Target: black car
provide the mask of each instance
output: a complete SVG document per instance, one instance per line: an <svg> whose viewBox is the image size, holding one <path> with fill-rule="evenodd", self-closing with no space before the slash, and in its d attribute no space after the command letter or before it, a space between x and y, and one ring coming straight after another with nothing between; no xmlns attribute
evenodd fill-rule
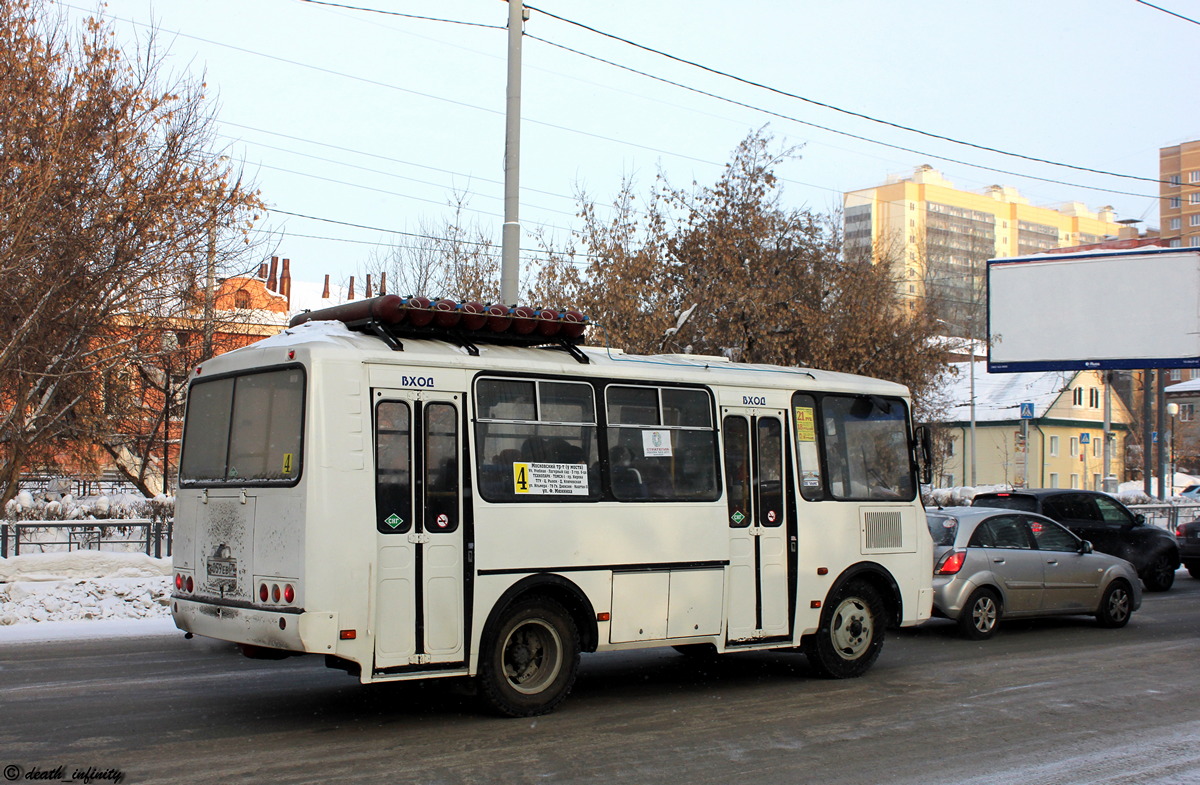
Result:
<svg viewBox="0 0 1200 785"><path fill-rule="evenodd" d="M1098 492L1069 489L1025 489L1001 492L981 493L974 497L972 506L998 507L1040 513L1061 523L1081 538L1090 541L1095 550L1122 558L1132 563L1147 591L1167 591L1174 582L1175 572L1181 564L1180 550L1175 537L1163 529L1146 524L1143 515L1133 513L1111 496Z"/></svg>
<svg viewBox="0 0 1200 785"><path fill-rule="evenodd" d="M1189 522L1179 524L1176 529L1176 540L1183 564L1193 578L1200 579L1200 518Z"/></svg>

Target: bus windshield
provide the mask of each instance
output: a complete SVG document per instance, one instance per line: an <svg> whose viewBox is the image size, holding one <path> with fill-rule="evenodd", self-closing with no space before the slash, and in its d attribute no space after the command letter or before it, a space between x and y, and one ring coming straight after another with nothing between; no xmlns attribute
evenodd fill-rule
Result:
<svg viewBox="0 0 1200 785"><path fill-rule="evenodd" d="M294 484L300 477L304 402L305 374L301 368L283 369L197 381L189 391L181 464L181 485L259 484Z"/></svg>

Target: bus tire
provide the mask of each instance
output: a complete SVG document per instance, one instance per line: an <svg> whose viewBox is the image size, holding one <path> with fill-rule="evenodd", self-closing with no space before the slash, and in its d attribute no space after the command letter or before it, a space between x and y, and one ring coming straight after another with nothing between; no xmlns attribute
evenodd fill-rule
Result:
<svg viewBox="0 0 1200 785"><path fill-rule="evenodd" d="M827 599L817 632L804 638L803 651L815 671L823 677L837 679L858 677L865 673L878 657L883 643L886 616L882 601L876 591L870 584L860 580L848 582L834 591Z"/></svg>
<svg viewBox="0 0 1200 785"><path fill-rule="evenodd" d="M580 656L580 643L577 627L568 612L556 601L538 597L517 602L499 617L482 645L477 678L481 696L491 709L502 715L512 717L529 717L548 713L566 698L575 680Z"/></svg>

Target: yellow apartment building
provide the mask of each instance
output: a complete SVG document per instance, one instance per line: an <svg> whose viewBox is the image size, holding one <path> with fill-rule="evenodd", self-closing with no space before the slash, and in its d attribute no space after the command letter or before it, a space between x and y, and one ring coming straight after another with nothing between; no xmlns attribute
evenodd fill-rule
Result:
<svg viewBox="0 0 1200 785"><path fill-rule="evenodd" d="M1161 235L1167 247L1200 247L1200 141L1192 141L1160 149L1160 207Z"/></svg>
<svg viewBox="0 0 1200 785"><path fill-rule="evenodd" d="M925 164L906 177L891 177L885 185L848 192L844 196L844 228L847 251L869 253L876 262L887 261L893 265L901 298L933 297L939 314L958 334L977 338L985 335L986 261L991 258L1019 256L1056 248L1089 244L1137 233L1117 222L1112 207L1105 206L1092 213L1083 203L1073 202L1053 208L1032 205L1013 188L994 184L978 192L957 189L934 168Z"/></svg>

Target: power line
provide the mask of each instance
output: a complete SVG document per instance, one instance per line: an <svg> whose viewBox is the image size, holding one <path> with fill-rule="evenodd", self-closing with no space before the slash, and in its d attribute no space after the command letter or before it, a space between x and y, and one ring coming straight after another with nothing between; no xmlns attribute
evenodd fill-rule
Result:
<svg viewBox="0 0 1200 785"><path fill-rule="evenodd" d="M970 142L885 120L796 94L762 83L751 80L692 61L665 52L563 17L527 4L529 9L563 22L659 56L750 86L871 122L984 151L1079 171L1160 184L1158 179L1119 173L1074 165L1008 151Z"/></svg>
<svg viewBox="0 0 1200 785"><path fill-rule="evenodd" d="M785 119L860 140L899 150L988 171L1078 188L1141 198L1158 198L1158 196L1128 192L1033 176L962 161L891 144L818 125L756 107L693 88L648 74L577 51L534 36L528 36L545 43L571 51L632 72L721 100ZM503 115L502 111L405 88L395 85L330 69L261 52L177 31L176 35L220 47L277 61L285 64L313 70L323 73L401 92L495 115ZM672 151L606 136L548 122L525 118L524 122L602 140L659 154L721 168L723 164ZM593 31L600 34L661 55L706 70L716 73L720 72L655 50L600 31ZM545 11L528 6L532 9L551 17L592 30L585 25L567 20ZM135 20L111 17L137 26L146 27L150 26ZM1120 177L1133 177L1097 170L1084 170ZM87 10L65 3L65 6L81 11ZM1133 178L1137 179L1146 179L1151 182L1161 182L1144 178ZM424 17L433 21L442 21L429 17ZM841 192L836 189L827 189L836 192ZM1041 159L1029 158L1036 161ZM991 149L978 146L982 149ZM300 0L306 2L311 0ZM369 11L372 9L361 9Z"/></svg>
<svg viewBox="0 0 1200 785"><path fill-rule="evenodd" d="M733 99L648 73L527 33L526 37L551 46L663 83L758 112L817 129L897 150L983 170L1055 184L1141 198L1159 198L1154 196L1106 188L1101 188L981 165L887 142L821 125ZM1095 172L1099 170L1085 170Z"/></svg>
<svg viewBox="0 0 1200 785"><path fill-rule="evenodd" d="M486 28L505 30L506 26L425 16L413 14L335 3L322 0L299 0L307 3L324 6L407 18L425 21L431 21Z"/></svg>
<svg viewBox="0 0 1200 785"><path fill-rule="evenodd" d="M1169 15L1190 23L1200 25L1200 21L1183 15L1143 0L1136 0L1134 1L1144 5Z"/></svg>
<svg viewBox="0 0 1200 785"><path fill-rule="evenodd" d="M379 232L388 234L447 243L454 242L488 249L495 248L495 243L488 241L475 241L458 238L453 238L355 223L289 211L278 208L270 208L270 212L302 219ZM559 255L554 252L535 248L521 248L522 253L533 254L542 254L548 256ZM607 258L602 255L596 254L575 254L580 257L598 259ZM343 239L339 241L347 242L369 244L368 241L359 241L347 239ZM307 235L293 235L301 237L311 237L317 239L339 240L339 238L318 238ZM385 243L373 243L378 246ZM283 230L284 234L291 234Z"/></svg>

